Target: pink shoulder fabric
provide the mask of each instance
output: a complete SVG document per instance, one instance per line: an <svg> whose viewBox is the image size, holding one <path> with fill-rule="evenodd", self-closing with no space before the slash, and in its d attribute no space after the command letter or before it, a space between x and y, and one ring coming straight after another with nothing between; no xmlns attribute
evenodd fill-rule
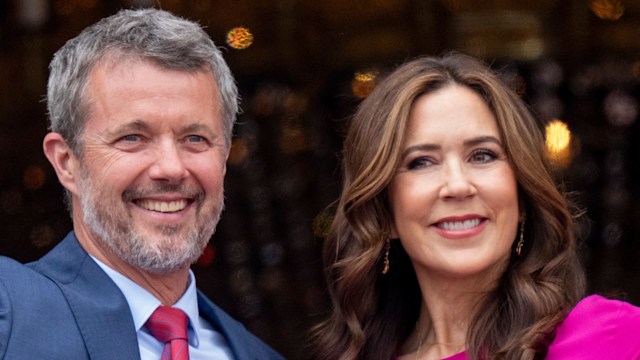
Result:
<svg viewBox="0 0 640 360"><path fill-rule="evenodd" d="M550 346L546 360L558 360L569 359L576 360L599 359L640 359L640 308L623 301L611 300L593 294L579 302L562 323L558 326L555 339Z"/></svg>
<svg viewBox="0 0 640 360"><path fill-rule="evenodd" d="M466 352L463 352L459 353L443 359L441 360L468 360L468 358L466 354Z"/></svg>
<svg viewBox="0 0 640 360"><path fill-rule="evenodd" d="M550 344L546 360L640 360L640 308L623 301L611 300L597 295L593 295L585 298L577 304L564 321L557 327L555 340ZM468 360L466 352L462 352L442 360Z"/></svg>

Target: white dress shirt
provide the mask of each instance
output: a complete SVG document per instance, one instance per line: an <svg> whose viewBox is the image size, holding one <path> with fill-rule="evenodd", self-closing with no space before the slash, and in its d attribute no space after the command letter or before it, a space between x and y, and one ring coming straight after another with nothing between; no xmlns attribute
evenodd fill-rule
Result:
<svg viewBox="0 0 640 360"><path fill-rule="evenodd" d="M225 337L214 328L212 324L199 315L197 300L197 293L194 273L189 269L189 283L187 289L181 298L172 306L183 310L189 318L188 333L189 352L190 360L219 359L230 360L234 358ZM158 306L162 305L158 299L146 290L134 282L95 258L92 257L96 262L116 284L124 295L130 308L137 335L141 358L143 360L156 360L160 359L164 345L151 335L144 326L148 319Z"/></svg>

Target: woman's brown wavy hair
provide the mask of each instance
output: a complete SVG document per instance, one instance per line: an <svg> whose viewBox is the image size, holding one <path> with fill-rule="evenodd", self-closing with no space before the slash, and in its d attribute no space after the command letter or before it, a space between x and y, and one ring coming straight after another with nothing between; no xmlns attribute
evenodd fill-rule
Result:
<svg viewBox="0 0 640 360"><path fill-rule="evenodd" d="M421 294L411 262L398 241L392 241L390 273L381 275L382 255L391 220L386 190L396 171L412 105L419 96L452 84L467 86L482 97L495 116L506 153L517 179L520 206L526 213L525 242L521 256L512 255L507 268L496 289L481 301L467 333L467 352L472 359L533 359L544 358L555 327L584 293L584 274L577 256L573 216L568 202L556 185L545 156L543 130L520 97L511 90L485 64L464 55L453 53L440 57L418 58L399 67L380 83L360 105L351 122L343 147L343 189L324 246L326 276L332 308L329 318L314 329L312 358L322 360L373 359L390 360L414 329L421 305Z"/></svg>

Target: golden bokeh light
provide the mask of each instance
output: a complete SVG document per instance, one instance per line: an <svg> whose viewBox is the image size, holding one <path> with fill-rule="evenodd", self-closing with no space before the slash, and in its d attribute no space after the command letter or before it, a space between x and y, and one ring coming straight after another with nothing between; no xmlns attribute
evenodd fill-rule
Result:
<svg viewBox="0 0 640 360"><path fill-rule="evenodd" d="M23 175L23 183L25 187L30 190L38 190L44 185L46 180L46 176L44 171L40 166L32 165L27 167Z"/></svg>
<svg viewBox="0 0 640 360"><path fill-rule="evenodd" d="M619 19L624 13L625 7L622 0L592 0L590 4L591 9L595 15L604 20L614 21Z"/></svg>
<svg viewBox="0 0 640 360"><path fill-rule="evenodd" d="M378 72L374 70L368 70L366 71L360 71L355 73L351 85L353 94L357 97L361 99L365 98L372 92L375 87L378 74Z"/></svg>
<svg viewBox="0 0 640 360"><path fill-rule="evenodd" d="M249 144L247 140L243 138L237 138L233 140L228 159L228 162L233 165L238 165L245 161L248 156L250 152Z"/></svg>
<svg viewBox="0 0 640 360"><path fill-rule="evenodd" d="M632 64L632 73L635 78L640 79L640 61L637 61Z"/></svg>
<svg viewBox="0 0 640 360"><path fill-rule="evenodd" d="M546 140L545 144L548 157L555 163L564 167L571 161L571 147L572 135L566 123L556 119L549 122L546 127Z"/></svg>
<svg viewBox="0 0 640 360"><path fill-rule="evenodd" d="M48 225L44 224L40 224L31 229L30 236L29 234L31 244L40 249L46 248L51 246L55 241L56 234L54 230Z"/></svg>
<svg viewBox="0 0 640 360"><path fill-rule="evenodd" d="M571 133L567 125L563 122L559 120L552 120L546 127L546 143L547 149L551 152L557 152L565 150L569 146L571 138Z"/></svg>
<svg viewBox="0 0 640 360"><path fill-rule="evenodd" d="M253 35L248 28L242 27L237 27L230 30L227 34L227 44L233 48L238 50L245 49L252 45L254 39Z"/></svg>
<svg viewBox="0 0 640 360"><path fill-rule="evenodd" d="M292 154L309 149L313 144L312 144L303 128L298 126L288 126L283 129L281 135L280 147L283 152L287 154Z"/></svg>
<svg viewBox="0 0 640 360"><path fill-rule="evenodd" d="M330 227L333 220L333 214L328 210L324 210L317 215L314 219L312 225L313 232L315 236L321 238L325 237L328 233Z"/></svg>

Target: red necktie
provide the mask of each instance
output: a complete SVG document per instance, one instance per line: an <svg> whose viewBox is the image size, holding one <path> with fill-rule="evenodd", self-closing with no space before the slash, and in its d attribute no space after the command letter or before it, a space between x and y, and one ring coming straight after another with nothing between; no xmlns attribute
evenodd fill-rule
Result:
<svg viewBox="0 0 640 360"><path fill-rule="evenodd" d="M159 306L146 322L146 327L153 336L165 345L162 353L161 360L189 360L187 331L188 317L182 310L176 308L165 306Z"/></svg>

